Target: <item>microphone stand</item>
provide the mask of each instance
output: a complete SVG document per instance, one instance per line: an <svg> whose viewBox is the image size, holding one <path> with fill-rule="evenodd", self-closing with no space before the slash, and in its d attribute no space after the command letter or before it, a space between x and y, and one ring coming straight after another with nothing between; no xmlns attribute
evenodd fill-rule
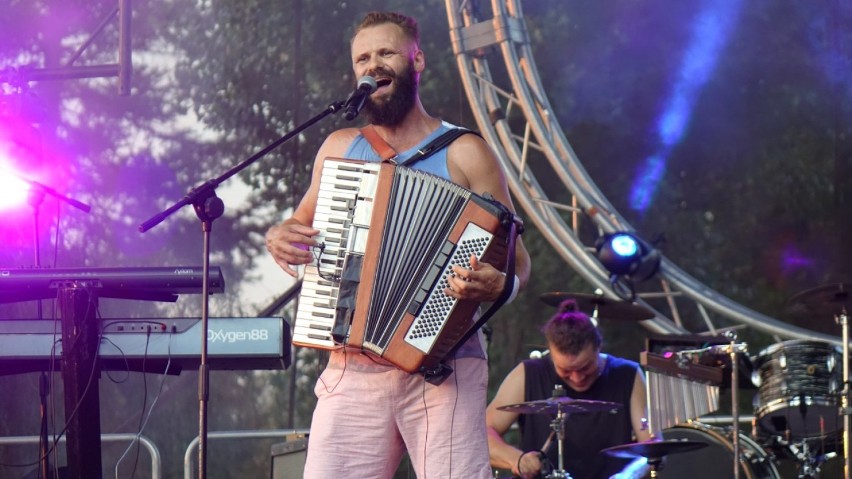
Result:
<svg viewBox="0 0 852 479"><path fill-rule="evenodd" d="M33 210L33 232L34 254L34 266L40 269L40 232L39 227L40 207L46 195L49 194L87 213L92 209L88 205L65 196L46 186L36 181L25 178L11 171L16 178L29 184L30 188L27 201ZM41 370L39 378L39 408L40 422L39 445L39 475L44 479L48 479L50 475L50 464L48 450L47 398L50 391L47 371ZM44 320L42 299L37 300L37 320Z"/></svg>
<svg viewBox="0 0 852 479"><path fill-rule="evenodd" d="M39 476L45 479L49 478L50 470L50 462L49 458L47 410L47 398L49 394L49 382L47 376L47 371L41 369L39 377L39 410L40 422L39 445ZM30 189L27 200L33 211L34 264L36 268L40 268L40 254L39 211L45 195L43 191L36 189ZM36 299L37 307L37 321L43 320L42 298Z"/></svg>
<svg viewBox="0 0 852 479"><path fill-rule="evenodd" d="M220 176L204 183L193 189L182 199L165 210L155 215L140 225L139 231L144 233L160 223L184 206L192 205L202 223L203 241L202 285L202 324L201 353L199 371L199 429L198 462L199 479L206 479L207 471L207 412L209 396L209 373L207 353L207 343L209 295L209 268L210 240L213 221L224 213L224 203L216 194L215 190L220 184L325 117L341 110L347 102L337 100L320 113L245 160L230 169Z"/></svg>

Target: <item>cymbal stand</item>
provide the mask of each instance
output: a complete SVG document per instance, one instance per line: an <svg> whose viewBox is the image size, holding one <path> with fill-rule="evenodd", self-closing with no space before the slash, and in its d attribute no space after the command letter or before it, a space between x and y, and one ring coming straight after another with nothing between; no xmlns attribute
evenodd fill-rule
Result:
<svg viewBox="0 0 852 479"><path fill-rule="evenodd" d="M852 414L850 407L849 348L849 334L848 315L845 307L843 307L839 315L835 316L835 321L841 325L842 333L842 353L843 367L842 372L843 376L842 380L843 388L841 394L841 402L840 413L843 419L843 441L844 479L850 479L850 414Z"/></svg>
<svg viewBox="0 0 852 479"><path fill-rule="evenodd" d="M740 474L739 459L740 459L739 430L739 407L738 403L739 399L738 386L739 373L738 369L738 354L741 352L747 352L747 346L743 343L738 344L736 331L728 331L724 334L732 341L724 349L730 357L731 365L731 393L732 431L733 474L733 479L740 479Z"/></svg>
<svg viewBox="0 0 852 479"><path fill-rule="evenodd" d="M572 479L570 474L564 470L564 451L565 423L566 415L562 408L562 403L557 406L557 415L551 422L551 429L557 438L558 454L557 452L558 461L557 468L550 473L546 479ZM553 397L562 397L567 395L561 385L556 385L553 392Z"/></svg>
<svg viewBox="0 0 852 479"><path fill-rule="evenodd" d="M558 464L557 469L553 470L551 474L546 478L551 479L571 479L570 474L564 470L564 446L565 428L564 426L565 414L559 405L556 417L551 423L551 428L557 437L558 453Z"/></svg>
<svg viewBox="0 0 852 479"><path fill-rule="evenodd" d="M655 479L658 477L658 473L661 468L661 466L663 459L662 457L647 457L646 459L648 464L650 468L650 478Z"/></svg>

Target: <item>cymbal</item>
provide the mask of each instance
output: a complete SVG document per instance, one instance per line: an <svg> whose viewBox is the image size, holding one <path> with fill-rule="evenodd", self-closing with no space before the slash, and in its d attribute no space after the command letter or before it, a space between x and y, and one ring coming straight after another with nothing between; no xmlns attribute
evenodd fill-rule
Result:
<svg viewBox="0 0 852 479"><path fill-rule="evenodd" d="M852 284L846 283L834 283L820 286L798 293L791 298L789 302L791 312L796 313L822 315L837 315L852 310Z"/></svg>
<svg viewBox="0 0 852 479"><path fill-rule="evenodd" d="M668 440L643 442L620 445L601 450L600 452L611 456L630 459L640 457L644 457L650 459L659 459L670 454L684 453L706 447L709 444L698 441L692 441L672 439Z"/></svg>
<svg viewBox="0 0 852 479"><path fill-rule="evenodd" d="M566 396L561 397L554 397L546 399L525 402L517 404L498 407L497 409L500 410L524 414L556 414L561 411L562 413L569 414L585 413L603 411L609 411L620 408L621 404L603 401L574 399Z"/></svg>
<svg viewBox="0 0 852 479"><path fill-rule="evenodd" d="M639 321L655 318L654 312L641 305L620 300L611 299L601 295L593 294L558 292L552 292L541 294L540 299L547 304L553 306L559 306L565 299L575 299L579 310L599 319L613 320ZM593 315L596 309L597 315Z"/></svg>

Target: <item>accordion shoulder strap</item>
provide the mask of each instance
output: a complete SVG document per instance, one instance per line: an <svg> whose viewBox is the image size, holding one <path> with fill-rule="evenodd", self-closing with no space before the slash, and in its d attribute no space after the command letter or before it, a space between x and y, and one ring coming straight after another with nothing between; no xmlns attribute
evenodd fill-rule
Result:
<svg viewBox="0 0 852 479"><path fill-rule="evenodd" d="M443 133L421 149L416 153L401 164L403 166L410 167L417 162L425 159L435 153L446 147L461 136L469 133L481 136L477 133L464 127L455 127Z"/></svg>
<svg viewBox="0 0 852 479"><path fill-rule="evenodd" d="M468 133L482 136L477 133L464 127L457 127L448 130L419 150L412 156L400 164L402 166L410 167L417 162L425 159L446 147L459 137ZM374 150L383 160L388 161L394 159L398 154L377 132L372 125L368 125L359 130Z"/></svg>
<svg viewBox="0 0 852 479"><path fill-rule="evenodd" d="M359 130L364 137L370 144L373 149L383 160L387 161L395 158L398 154L378 133L372 125L367 125Z"/></svg>

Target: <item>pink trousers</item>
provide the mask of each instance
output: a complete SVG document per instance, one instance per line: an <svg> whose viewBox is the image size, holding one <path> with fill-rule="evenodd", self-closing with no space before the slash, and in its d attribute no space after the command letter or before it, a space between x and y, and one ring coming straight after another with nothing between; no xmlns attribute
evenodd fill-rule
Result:
<svg viewBox="0 0 852 479"><path fill-rule="evenodd" d="M428 383L421 374L410 374L351 351L334 351L315 388L318 402L312 418L305 472L305 479L331 478L391 479L398 467L406 450L418 479L486 479L491 477L485 427L485 414L487 387L487 361L479 358L462 358L449 362L454 371L439 387Z"/></svg>

